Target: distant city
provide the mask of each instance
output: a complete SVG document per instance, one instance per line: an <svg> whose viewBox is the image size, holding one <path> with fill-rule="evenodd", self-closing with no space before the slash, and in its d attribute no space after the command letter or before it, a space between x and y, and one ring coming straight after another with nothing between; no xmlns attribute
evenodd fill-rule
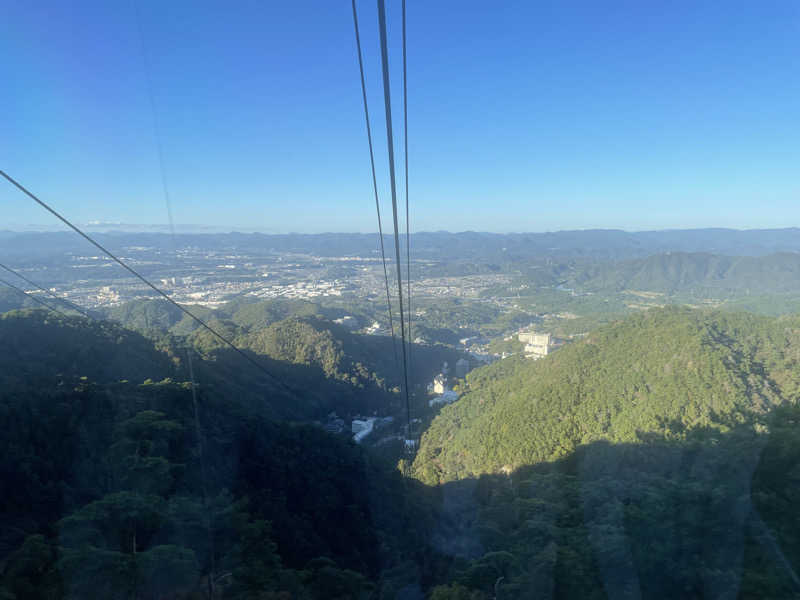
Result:
<svg viewBox="0 0 800 600"><path fill-rule="evenodd" d="M630 313L668 304L751 309L774 313L792 305L800 285L800 229L740 230L719 229L641 232L598 230L521 234L423 232L412 235L411 266L402 265L403 276L411 272L413 342L441 343L469 353L476 361L486 362L516 354L537 360L598 326ZM214 310L232 301L252 302L276 300L305 301L338 309L337 324L362 334L390 335L390 324L386 317L386 280L375 234L343 234L179 233L173 236L156 227L147 232L129 232L115 224L93 223L97 239L178 303ZM157 294L105 255L70 232L0 232L0 258L19 273L75 305L105 313L126 303L156 298ZM396 266L387 251L388 284L395 320L398 316ZM17 280L30 295L41 291ZM385 236L386 249L393 249L393 238Z"/></svg>
<svg viewBox="0 0 800 600"><path fill-rule="evenodd" d="M197 248L179 249L172 257L156 247L126 245L120 258L133 268L143 273L176 301L214 308L238 296L261 298L285 298L309 300L332 297L376 298L386 294L381 258L354 256L317 256L309 254L277 253L266 256L257 256L247 253L224 253ZM46 265L19 267L18 271L34 280L59 282L48 287L66 299L89 308L100 308L117 305L133 300L153 297L153 291L140 281L129 276L107 257L93 253L69 254L60 259L50 259ZM490 275L451 277L428 277L414 281L414 295L421 297L453 297L478 298L484 290L510 282L507 275Z"/></svg>

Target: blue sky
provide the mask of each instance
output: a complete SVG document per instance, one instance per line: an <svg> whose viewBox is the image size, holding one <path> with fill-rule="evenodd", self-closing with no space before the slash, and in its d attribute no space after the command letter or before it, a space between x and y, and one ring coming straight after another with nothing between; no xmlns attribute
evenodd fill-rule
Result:
<svg viewBox="0 0 800 600"><path fill-rule="evenodd" d="M577 2L408 0L410 192L413 230L539 231L580 228L651 229L718 226L742 228L800 226L800 3L787 2ZM12 2L5 4L0 30L0 166L73 220L155 224L167 222L157 148L160 140L175 222L278 232L375 231L376 226L349 0L298 2ZM375 2L361 0L359 6L385 222L390 218ZM0 187L4 226L50 225L54 221L4 182ZM388 0L396 133L400 130L400 0Z"/></svg>

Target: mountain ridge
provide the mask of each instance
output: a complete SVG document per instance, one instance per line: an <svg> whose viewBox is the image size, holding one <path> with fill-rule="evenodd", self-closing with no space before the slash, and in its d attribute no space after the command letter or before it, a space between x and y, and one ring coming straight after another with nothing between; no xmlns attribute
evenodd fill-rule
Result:
<svg viewBox="0 0 800 600"><path fill-rule="evenodd" d="M422 259L436 259L481 258L488 262L505 257L517 259L544 255L549 256L595 257L610 258L639 257L666 251L707 252L730 255L761 255L779 252L800 252L800 228L742 230L719 228L640 231L633 232L613 229L590 229L535 233L441 232L418 232L410 235L415 257ZM174 238L169 233L144 233L115 232L93 234L99 242L114 249L130 245L150 245L174 254L175 247L203 247L211 250L231 248L264 252L309 253L324 256L356 255L376 256L375 233L266 234L262 233L177 233ZM5 255L20 259L67 253L84 253L88 251L85 242L69 232L4 232L0 237L0 249ZM393 238L385 235L386 243Z"/></svg>
<svg viewBox="0 0 800 600"><path fill-rule="evenodd" d="M642 434L658 434L666 439L683 437L690 430L701 427L726 430L731 424L753 418L775 406L797 399L800 382L796 367L800 351L800 317L773 319L746 314L701 312L688 309L668 308L647 311L607 326L535 363L516 356L468 374L463 397L456 403L444 408L423 436L414 467L415 476L427 483L443 482L556 459L586 443L604 439L612 443L637 442Z"/></svg>

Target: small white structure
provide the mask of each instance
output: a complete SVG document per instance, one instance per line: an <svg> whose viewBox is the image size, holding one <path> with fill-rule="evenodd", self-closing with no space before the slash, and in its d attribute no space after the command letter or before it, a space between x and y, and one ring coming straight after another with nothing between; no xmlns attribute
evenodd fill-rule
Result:
<svg viewBox="0 0 800 600"><path fill-rule="evenodd" d="M438 374L436 376L431 384L429 384L428 389L429 393L438 394L443 394L447 389L447 377L443 374Z"/></svg>
<svg viewBox="0 0 800 600"><path fill-rule="evenodd" d="M375 420L375 418L369 418L364 420L354 419L351 425L351 430L354 434L353 438L356 443L359 443L373 431Z"/></svg>
<svg viewBox="0 0 800 600"><path fill-rule="evenodd" d="M333 322L343 326L350 330L354 330L359 329L360 325L357 319L352 316L348 315L341 318L333 320Z"/></svg>

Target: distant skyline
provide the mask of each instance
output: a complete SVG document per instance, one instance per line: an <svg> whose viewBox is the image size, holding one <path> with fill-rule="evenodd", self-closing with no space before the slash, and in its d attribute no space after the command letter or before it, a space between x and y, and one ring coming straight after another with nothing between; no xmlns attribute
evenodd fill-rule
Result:
<svg viewBox="0 0 800 600"><path fill-rule="evenodd" d="M800 3L778 1L769 3L680 1L665 5L628 0L610 5L588 1L487 3L467 0L408 1L410 192L413 231L537 232L582 229L658 230L707 228L763 229L800 226L800 79L793 76L800 51ZM268 233L373 232L377 231L349 2L273 3L152 2L110 3L94 0L75 4L11 3L0 26L0 76L12 92L0 98L0 167L76 222L168 223L158 148L175 223L196 223L218 230L256 230ZM358 1L380 178L384 231L391 229L375 2ZM48 215L5 182L0 180L0 230L55 225ZM388 0L396 149L401 158L400 2Z"/></svg>

